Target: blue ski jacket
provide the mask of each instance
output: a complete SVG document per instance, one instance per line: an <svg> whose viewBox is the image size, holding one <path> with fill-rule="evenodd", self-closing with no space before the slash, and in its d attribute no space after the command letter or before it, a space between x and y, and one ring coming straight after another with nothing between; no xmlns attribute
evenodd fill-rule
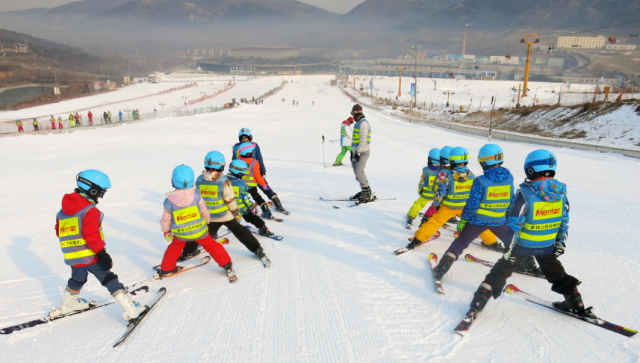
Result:
<svg viewBox="0 0 640 363"><path fill-rule="evenodd" d="M478 211L483 195L483 189L480 181L476 178L473 183L469 198L462 212L461 218L467 221L471 224L483 226L498 226L504 224L504 222L498 223L485 221L476 217L476 212ZM500 166L491 168L484 171L484 176L494 182L503 182L508 179L511 174L509 170L503 167ZM513 198L514 192L513 184L511 190L511 199Z"/></svg>

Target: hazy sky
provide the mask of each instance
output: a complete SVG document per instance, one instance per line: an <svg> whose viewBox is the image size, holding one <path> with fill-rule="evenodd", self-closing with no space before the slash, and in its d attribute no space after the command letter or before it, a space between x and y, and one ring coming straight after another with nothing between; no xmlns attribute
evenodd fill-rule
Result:
<svg viewBox="0 0 640 363"><path fill-rule="evenodd" d="M0 12L29 9L40 7L53 8L68 3L73 2L78 0L0 0ZM300 1L309 4L334 12L342 14L346 13L357 5L363 2L365 0L298 0Z"/></svg>

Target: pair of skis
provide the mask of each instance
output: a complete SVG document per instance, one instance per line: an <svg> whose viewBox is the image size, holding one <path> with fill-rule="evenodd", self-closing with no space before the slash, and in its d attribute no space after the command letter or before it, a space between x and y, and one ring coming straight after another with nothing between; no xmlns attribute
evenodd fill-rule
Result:
<svg viewBox="0 0 640 363"><path fill-rule="evenodd" d="M423 243L421 246L436 239L440 237L441 235L440 231L436 231L436 233L431 237L425 241ZM405 253L409 251L409 249L405 247L394 251L394 254L397 256ZM410 236L409 235L408 240L413 240L414 236Z"/></svg>
<svg viewBox="0 0 640 363"><path fill-rule="evenodd" d="M375 197L375 194L372 194L374 198L370 201L365 203L360 202L356 200L350 199L328 199L321 197L319 197L321 201L332 201L355 202L355 204L350 205L346 207L333 206L334 209L341 209L355 207L364 204L372 203L377 202L384 201L397 200L394 198L386 198L382 199Z"/></svg>
<svg viewBox="0 0 640 363"><path fill-rule="evenodd" d="M43 318L1 329L0 330L0 334L6 335L29 328L48 323L52 321L80 314L92 310L116 303L108 299L100 302L93 302L88 309L74 312L56 317L47 316ZM138 317L129 321L124 333L118 338L113 346L114 347L121 345L133 332L149 314L159 301L166 293L166 288L162 287L158 291L156 295L149 303L146 310ZM130 292L133 295L149 291L148 286L143 286Z"/></svg>
<svg viewBox="0 0 640 363"><path fill-rule="evenodd" d="M552 302L546 300L525 292L514 285L510 284L504 290L514 296L524 300L586 322L627 337L633 337L638 331L618 325L599 318L595 318L574 313L562 311L554 307ZM468 332L473 322L476 320L477 316L470 311L455 328L454 331L461 336L465 336ZM489 267L493 267L493 264L487 261L479 259L467 254L465 257L467 261L480 263ZM432 253L429 257L429 262L433 277L433 273L438 263L438 256ZM442 282L434 279L434 285L437 292L445 294L442 284ZM531 276L545 278L542 276L527 274ZM525 272L518 272L525 274Z"/></svg>
<svg viewBox="0 0 640 363"><path fill-rule="evenodd" d="M505 291L518 298L563 314L591 324L618 334L628 337L632 337L636 335L638 331L621 326L602 319L577 314L560 310L554 307L552 302L528 293L520 289L512 284L506 286ZM454 330L458 335L466 336L471 326L476 319L477 315L470 316L467 314Z"/></svg>

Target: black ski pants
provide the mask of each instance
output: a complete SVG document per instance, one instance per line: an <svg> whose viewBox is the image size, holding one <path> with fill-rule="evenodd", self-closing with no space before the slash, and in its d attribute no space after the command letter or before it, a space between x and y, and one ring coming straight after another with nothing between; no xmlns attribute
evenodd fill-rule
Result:
<svg viewBox="0 0 640 363"><path fill-rule="evenodd" d="M261 247L260 243L248 229L242 226L237 220L233 219L226 222L212 222L208 224L208 230L210 235L214 240L217 235L219 228L224 225L231 231L234 236L252 252L256 253L257 249ZM187 241L183 250L182 256L185 256L194 252L198 247L198 242Z"/></svg>
<svg viewBox="0 0 640 363"><path fill-rule="evenodd" d="M255 226L255 227L259 229L265 227L266 227L266 225L263 219L258 216L255 215L249 211L247 213L243 214L243 218L246 222L251 224Z"/></svg>
<svg viewBox="0 0 640 363"><path fill-rule="evenodd" d="M562 294L569 294L577 287L578 281L575 277L568 275L565 271L561 263L553 253L549 255L534 256L538 263L545 277L552 285L552 291ZM506 284L507 279L512 275L518 265L522 263L531 256L520 255L512 251L509 260L502 258L499 259L484 280L487 283L492 287L492 293L495 298L499 297Z"/></svg>

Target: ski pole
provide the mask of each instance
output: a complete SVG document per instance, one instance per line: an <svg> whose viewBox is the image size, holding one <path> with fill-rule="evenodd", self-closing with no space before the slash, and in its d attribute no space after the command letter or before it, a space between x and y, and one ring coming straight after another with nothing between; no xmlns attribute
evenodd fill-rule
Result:
<svg viewBox="0 0 640 363"><path fill-rule="evenodd" d="M322 137L322 141L323 157L323 173L326 173L325 169L326 169L325 165L324 144L325 138L323 134Z"/></svg>

